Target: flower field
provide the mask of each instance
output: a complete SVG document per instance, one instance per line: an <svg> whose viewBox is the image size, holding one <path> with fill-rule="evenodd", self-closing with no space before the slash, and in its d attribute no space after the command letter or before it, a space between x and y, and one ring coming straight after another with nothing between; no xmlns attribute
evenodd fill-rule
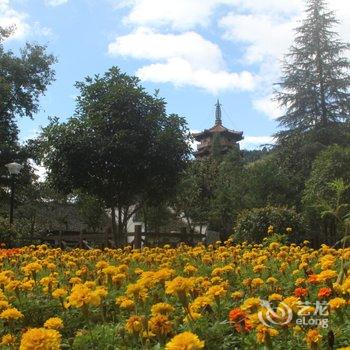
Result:
<svg viewBox="0 0 350 350"><path fill-rule="evenodd" d="M234 245L230 240L223 245L189 247L181 244L178 248L144 248L141 252L128 247L120 249L62 251L44 246L32 246L14 250L0 250L0 295L1 349L162 349L171 350L224 349L350 349L350 276L349 271L350 249L336 249L325 246L318 250L311 249L306 244L301 246L276 243L261 245Z"/></svg>

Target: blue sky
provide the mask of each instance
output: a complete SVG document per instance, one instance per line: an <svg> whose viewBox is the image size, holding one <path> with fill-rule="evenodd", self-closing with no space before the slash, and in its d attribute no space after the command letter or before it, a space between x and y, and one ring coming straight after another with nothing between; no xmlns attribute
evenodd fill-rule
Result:
<svg viewBox="0 0 350 350"><path fill-rule="evenodd" d="M48 45L48 51L57 56L56 79L41 100L41 110L33 121L23 119L19 121L22 141L32 137L46 124L48 116L57 116L64 120L73 114L77 92L73 84L88 75L104 72L114 64L129 74L139 76L144 87L151 92L155 89L160 89L160 95L166 99L168 113L176 113L185 117L191 130L200 130L210 127L214 120L214 105L218 97L223 105L223 120L225 126L244 132L243 148L254 148L264 143L272 142L271 136L277 129L276 117L282 112L271 99L272 84L278 81L280 60L292 42L293 30L303 16L303 0L103 0L0 0L0 25L16 24L17 32L4 44L15 51L27 41L35 41ZM350 40L350 30L345 22L350 16L350 6L348 0L330 0L329 5L343 22L337 29L343 40Z"/></svg>

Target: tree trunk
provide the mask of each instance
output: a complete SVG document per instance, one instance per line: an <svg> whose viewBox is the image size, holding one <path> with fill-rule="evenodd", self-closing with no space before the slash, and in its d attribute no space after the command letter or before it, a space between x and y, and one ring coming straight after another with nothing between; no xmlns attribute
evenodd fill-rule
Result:
<svg viewBox="0 0 350 350"><path fill-rule="evenodd" d="M123 232L123 228L122 211L122 207L120 206L118 206L118 224L117 228L118 234L117 241L116 241L118 246L121 246L123 243L123 238L122 240Z"/></svg>
<svg viewBox="0 0 350 350"><path fill-rule="evenodd" d="M111 207L111 224L112 236L115 242L116 245L117 243L118 236L117 233L116 220L115 209L114 207Z"/></svg>

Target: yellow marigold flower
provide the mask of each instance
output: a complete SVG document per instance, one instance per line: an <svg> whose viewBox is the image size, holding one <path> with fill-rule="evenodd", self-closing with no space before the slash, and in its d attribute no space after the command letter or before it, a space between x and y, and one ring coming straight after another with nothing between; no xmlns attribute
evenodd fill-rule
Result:
<svg viewBox="0 0 350 350"><path fill-rule="evenodd" d="M295 286L299 286L305 283L305 278L297 278L295 282Z"/></svg>
<svg viewBox="0 0 350 350"><path fill-rule="evenodd" d="M33 289L35 285L35 281L31 279L27 281L21 283L20 289L24 291L29 291Z"/></svg>
<svg viewBox="0 0 350 350"><path fill-rule="evenodd" d="M269 245L269 249L272 250L277 250L279 248L280 244L277 242L273 242Z"/></svg>
<svg viewBox="0 0 350 350"><path fill-rule="evenodd" d="M32 262L23 267L22 270L25 274L25 275L29 275L34 273L34 274L38 272L42 269L42 265L37 262Z"/></svg>
<svg viewBox="0 0 350 350"><path fill-rule="evenodd" d="M205 343L198 338L198 336L190 332L184 332L175 336L166 344L165 349L166 350L199 350L204 348Z"/></svg>
<svg viewBox="0 0 350 350"><path fill-rule="evenodd" d="M10 320L16 320L23 317L23 315L20 311L15 308L8 308L0 313L0 317L1 319Z"/></svg>
<svg viewBox="0 0 350 350"><path fill-rule="evenodd" d="M66 290L62 288L57 288L59 289L54 290L52 293L53 298L58 299L63 297L67 295L67 291Z"/></svg>
<svg viewBox="0 0 350 350"><path fill-rule="evenodd" d="M261 272L266 269L266 266L262 264L259 264L253 267L253 272L256 273Z"/></svg>
<svg viewBox="0 0 350 350"><path fill-rule="evenodd" d="M175 310L173 306L167 303L155 303L151 308L151 312L153 316L158 315L156 314L167 315L169 314Z"/></svg>
<svg viewBox="0 0 350 350"><path fill-rule="evenodd" d="M108 292L106 288L104 287L97 287L95 291L96 294L102 298L105 298L108 294Z"/></svg>
<svg viewBox="0 0 350 350"><path fill-rule="evenodd" d="M210 287L206 294L207 295L214 298L219 297L224 297L222 296L226 295L227 291L224 287L223 285L215 285Z"/></svg>
<svg viewBox="0 0 350 350"><path fill-rule="evenodd" d="M318 280L323 282L336 278L338 274L337 273L336 271L332 270L324 270L318 274Z"/></svg>
<svg viewBox="0 0 350 350"><path fill-rule="evenodd" d="M183 295L187 294L194 289L194 282L192 279L179 276L177 277L171 281L166 283L166 294L171 294L179 296L179 295Z"/></svg>
<svg viewBox="0 0 350 350"><path fill-rule="evenodd" d="M62 319L58 317L51 317L53 318L49 318L44 324L44 327L48 329L61 330L64 326Z"/></svg>
<svg viewBox="0 0 350 350"><path fill-rule="evenodd" d="M276 329L268 327L262 325L258 325L256 329L257 331L256 335L257 341L258 343L262 344L266 342L267 342L268 338L273 337L278 335L279 333Z"/></svg>
<svg viewBox="0 0 350 350"><path fill-rule="evenodd" d="M172 328L172 323L168 318L168 317L164 315L158 314L159 315L152 316L148 322L149 330L153 333L157 335L163 336L166 335L171 332Z"/></svg>
<svg viewBox="0 0 350 350"><path fill-rule="evenodd" d="M108 262L101 260L102 261L98 261L95 266L96 266L97 271L98 270L102 270L108 266L109 266Z"/></svg>
<svg viewBox="0 0 350 350"><path fill-rule="evenodd" d="M297 325L293 327L293 334L296 335L303 333L303 329L298 325Z"/></svg>
<svg viewBox="0 0 350 350"><path fill-rule="evenodd" d="M6 309L10 306L9 305L8 301L4 300L0 300L0 310L2 309Z"/></svg>
<svg viewBox="0 0 350 350"><path fill-rule="evenodd" d="M337 350L350 350L350 346L346 346L346 347L337 348Z"/></svg>
<svg viewBox="0 0 350 350"><path fill-rule="evenodd" d="M184 267L184 272L189 275L193 275L196 271L197 272L198 269L195 266L188 264Z"/></svg>
<svg viewBox="0 0 350 350"><path fill-rule="evenodd" d="M101 297L98 292L92 290L85 285L81 284L77 284L72 288L72 292L68 298L69 305L79 308L85 306L91 305L95 306L99 306L101 302Z"/></svg>
<svg viewBox="0 0 350 350"><path fill-rule="evenodd" d="M276 293L272 293L274 294L269 295L268 300L271 301L282 301L283 298L282 295Z"/></svg>
<svg viewBox="0 0 350 350"><path fill-rule="evenodd" d="M308 346L311 350L316 344L316 346L320 343L322 339L322 335L315 329L310 329L307 333L305 339Z"/></svg>
<svg viewBox="0 0 350 350"><path fill-rule="evenodd" d="M244 286L250 286L251 284L251 280L252 282L251 278L247 278L243 280L242 283Z"/></svg>
<svg viewBox="0 0 350 350"><path fill-rule="evenodd" d="M118 273L118 274L112 276L112 282L116 284L120 284L125 280L127 276L126 275L122 273Z"/></svg>
<svg viewBox="0 0 350 350"><path fill-rule="evenodd" d="M201 312L207 307L212 305L214 296L209 294L210 295L201 296L197 297L190 305L190 307L191 311L196 312Z"/></svg>
<svg viewBox="0 0 350 350"><path fill-rule="evenodd" d="M248 310L252 309L257 308L261 305L260 300L260 299L256 297L252 297L245 300L241 307L242 310Z"/></svg>
<svg viewBox="0 0 350 350"><path fill-rule="evenodd" d="M47 266L47 268L50 270L55 270L56 269L56 265L55 264L51 262L52 263L48 263Z"/></svg>
<svg viewBox="0 0 350 350"><path fill-rule="evenodd" d="M142 300L146 300L147 296L148 296L147 291L147 289L140 283L135 283L133 284L129 284L127 287L126 294L133 297L133 298Z"/></svg>
<svg viewBox="0 0 350 350"><path fill-rule="evenodd" d="M16 280L12 280L14 281L11 281L5 285L5 289L8 291L15 291L19 289L20 289L21 283L21 281Z"/></svg>
<svg viewBox="0 0 350 350"><path fill-rule="evenodd" d="M145 321L143 317L135 315L132 315L127 321L125 325L125 330L130 334L138 334L142 332L144 328L144 321Z"/></svg>
<svg viewBox="0 0 350 350"><path fill-rule="evenodd" d="M131 299L127 297L123 296L116 298L116 303L121 309L132 310L133 310L135 306L135 302Z"/></svg>
<svg viewBox="0 0 350 350"><path fill-rule="evenodd" d="M119 273L119 271L118 267L114 266L108 266L104 268L103 267L102 272L105 274L109 276L111 276L115 275Z"/></svg>
<svg viewBox="0 0 350 350"><path fill-rule="evenodd" d="M238 300L242 298L244 296L244 292L242 291L236 291L232 293L231 296L234 300Z"/></svg>
<svg viewBox="0 0 350 350"><path fill-rule="evenodd" d="M273 277L269 277L266 281L266 283L271 284L275 284L279 281L277 279Z"/></svg>
<svg viewBox="0 0 350 350"><path fill-rule="evenodd" d="M85 286L91 289L94 289L96 286L96 282L94 281L86 281L84 284Z"/></svg>
<svg viewBox="0 0 350 350"><path fill-rule="evenodd" d="M69 281L70 283L74 285L77 284L82 284L82 282L81 278L77 277L72 277Z"/></svg>
<svg viewBox="0 0 350 350"><path fill-rule="evenodd" d="M23 335L21 341L19 350L36 350L40 349L47 350L61 350L61 336L58 331L50 329L40 328L33 328L26 331Z"/></svg>
<svg viewBox="0 0 350 350"><path fill-rule="evenodd" d="M328 303L330 307L331 310L336 310L341 308L345 306L346 304L346 303L345 299L338 297L336 298L330 299Z"/></svg>
<svg viewBox="0 0 350 350"><path fill-rule="evenodd" d="M16 339L12 334L6 334L2 336L0 345L4 345L5 346L10 345L14 343L15 343Z"/></svg>
<svg viewBox="0 0 350 350"><path fill-rule="evenodd" d="M283 273L286 271L289 266L289 264L285 262L283 262L280 267L279 271Z"/></svg>
<svg viewBox="0 0 350 350"><path fill-rule="evenodd" d="M287 304L289 307L293 309L293 311L297 312L298 310L298 303L300 299L299 297L292 296L285 298L283 301L283 303Z"/></svg>
<svg viewBox="0 0 350 350"><path fill-rule="evenodd" d="M264 283L263 279L259 278L254 278L253 280L252 278L251 285L254 289L255 288L260 286L264 284Z"/></svg>
<svg viewBox="0 0 350 350"><path fill-rule="evenodd" d="M304 262L303 262L299 264L299 270L303 270L307 268L308 267L308 263Z"/></svg>

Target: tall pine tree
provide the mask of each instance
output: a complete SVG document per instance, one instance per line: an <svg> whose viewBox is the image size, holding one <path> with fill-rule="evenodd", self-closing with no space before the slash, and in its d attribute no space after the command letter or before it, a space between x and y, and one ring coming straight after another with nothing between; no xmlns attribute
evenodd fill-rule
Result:
<svg viewBox="0 0 350 350"><path fill-rule="evenodd" d="M276 99L285 109L285 114L278 119L280 126L285 129L278 134L280 141L289 136L310 131L314 133L314 141L327 145L334 142L334 131L339 125L350 124L350 77L349 73L350 63L344 54L349 48L349 44L341 42L337 33L333 29L338 23L333 12L328 10L324 0L307 0L306 19L305 19L300 27L296 29L296 35L294 43L285 58L283 66L283 76L275 93Z"/></svg>

